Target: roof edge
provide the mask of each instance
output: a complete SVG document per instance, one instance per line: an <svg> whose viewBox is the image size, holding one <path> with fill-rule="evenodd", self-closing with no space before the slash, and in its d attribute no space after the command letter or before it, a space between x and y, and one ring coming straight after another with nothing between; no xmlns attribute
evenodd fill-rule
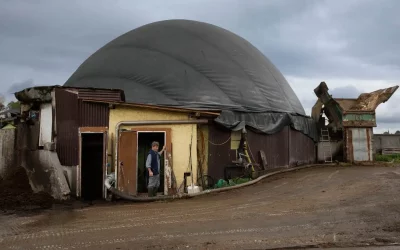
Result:
<svg viewBox="0 0 400 250"><path fill-rule="evenodd" d="M146 104L137 103L129 102L116 102L99 100L95 100L85 99L84 102L99 103L105 103L110 105L114 105L132 107L144 108L169 111L175 112L194 113L199 113L200 115L219 116L221 112L199 110L193 109L180 108L165 106Z"/></svg>

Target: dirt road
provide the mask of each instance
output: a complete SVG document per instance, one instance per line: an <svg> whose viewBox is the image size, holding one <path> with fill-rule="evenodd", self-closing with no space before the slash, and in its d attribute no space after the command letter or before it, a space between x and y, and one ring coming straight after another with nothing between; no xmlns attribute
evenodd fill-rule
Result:
<svg viewBox="0 0 400 250"><path fill-rule="evenodd" d="M0 249L236 249L268 249L293 246L328 247L359 246L370 244L375 245L386 245L388 249L396 249L389 246L400 241L400 167L364 167L334 167L314 168L278 175L265 180L253 186L238 190L186 200L167 202L135 204L97 205L80 209L54 209L39 214L27 216L15 215L4 215L0 217Z"/></svg>

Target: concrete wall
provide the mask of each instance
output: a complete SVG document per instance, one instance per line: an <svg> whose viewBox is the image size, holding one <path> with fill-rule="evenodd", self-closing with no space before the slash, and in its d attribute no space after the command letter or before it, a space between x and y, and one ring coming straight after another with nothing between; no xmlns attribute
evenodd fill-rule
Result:
<svg viewBox="0 0 400 250"><path fill-rule="evenodd" d="M34 192L40 192L42 191L50 194L56 199L68 199L70 194L70 189L65 175L56 152L44 149L38 150L40 126L36 120L33 124L21 123L18 125L17 130L16 150L18 155L16 162L16 166L22 166L27 171L27 175L30 182L31 187ZM46 146L43 148L52 148Z"/></svg>
<svg viewBox="0 0 400 250"><path fill-rule="evenodd" d="M77 186L77 166L62 166L62 169L70 190L72 196L76 196Z"/></svg>
<svg viewBox="0 0 400 250"><path fill-rule="evenodd" d="M64 170L60 163L56 152L52 151L44 150L37 150L33 151L24 151L22 154L21 164L27 172L31 187L34 192L45 192L50 194L54 198L59 200L63 200L69 198L70 193L70 189L66 178L64 172Z"/></svg>
<svg viewBox="0 0 400 250"><path fill-rule="evenodd" d="M189 145L191 140L191 136L193 133L192 153L191 151L194 180L197 180L197 166L198 162L197 157L197 125L186 124L184 125L141 125L135 127L158 128L171 128L171 141L173 146L172 159L172 164L178 187L183 183L184 177L184 172L188 171L189 159ZM115 165L115 130L117 123L123 121L138 121L161 120L190 120L187 113L164 111L150 109L116 106L116 109L110 109L109 139L108 142L108 153L112 152L113 165ZM136 126L124 126L120 127L128 130ZM189 177L188 179L188 184L191 184ZM112 141L114 145L110 145Z"/></svg>
<svg viewBox="0 0 400 250"><path fill-rule="evenodd" d="M335 156L341 154L342 154L343 148L343 141L333 141L329 142L319 142L318 144L318 148L317 152L318 156L318 162L324 162L324 156L323 152L325 148L324 147L324 143L330 143L332 152L333 160L335 160Z"/></svg>
<svg viewBox="0 0 400 250"><path fill-rule="evenodd" d="M380 134L376 134L373 136L373 140L374 152L377 153L381 153L381 152L383 148L400 148L400 135L392 134L386 135Z"/></svg>
<svg viewBox="0 0 400 250"><path fill-rule="evenodd" d="M16 156L17 158L15 146L16 138L16 129L0 129L0 178L6 179L9 176L13 174L17 167L16 164Z"/></svg>

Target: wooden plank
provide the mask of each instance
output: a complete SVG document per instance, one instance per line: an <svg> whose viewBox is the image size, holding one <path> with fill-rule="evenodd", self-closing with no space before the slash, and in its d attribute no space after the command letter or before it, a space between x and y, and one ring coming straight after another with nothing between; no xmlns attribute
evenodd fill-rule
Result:
<svg viewBox="0 0 400 250"><path fill-rule="evenodd" d="M268 165L267 163L267 159L264 151L262 150L259 151L259 152L261 160L262 170L266 170Z"/></svg>

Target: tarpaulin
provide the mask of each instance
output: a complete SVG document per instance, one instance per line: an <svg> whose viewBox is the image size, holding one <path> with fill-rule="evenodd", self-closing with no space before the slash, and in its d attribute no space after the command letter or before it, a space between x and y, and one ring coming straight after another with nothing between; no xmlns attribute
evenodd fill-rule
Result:
<svg viewBox="0 0 400 250"><path fill-rule="evenodd" d="M294 129L302 132L306 135L310 137L316 142L318 138L315 121L312 118L284 113L249 113L226 111L222 111L221 114L215 121L220 124L234 131L240 130L246 127L250 127L260 132L268 134L273 134L278 132L286 126L290 126Z"/></svg>
<svg viewBox="0 0 400 250"><path fill-rule="evenodd" d="M241 122L248 123L253 120L261 131L276 131L283 125L291 124L295 128L309 135L307 126L309 118L305 117L305 112L299 100L285 78L273 64L257 49L244 39L226 30L216 26L200 22L184 20L169 20L149 24L133 30L111 41L88 58L66 82L64 86L123 89L125 93L126 101L130 102L207 110L223 110L222 115L217 120L226 125L233 126L225 114L232 111L236 120L242 117ZM281 117L275 113L281 113Z"/></svg>

